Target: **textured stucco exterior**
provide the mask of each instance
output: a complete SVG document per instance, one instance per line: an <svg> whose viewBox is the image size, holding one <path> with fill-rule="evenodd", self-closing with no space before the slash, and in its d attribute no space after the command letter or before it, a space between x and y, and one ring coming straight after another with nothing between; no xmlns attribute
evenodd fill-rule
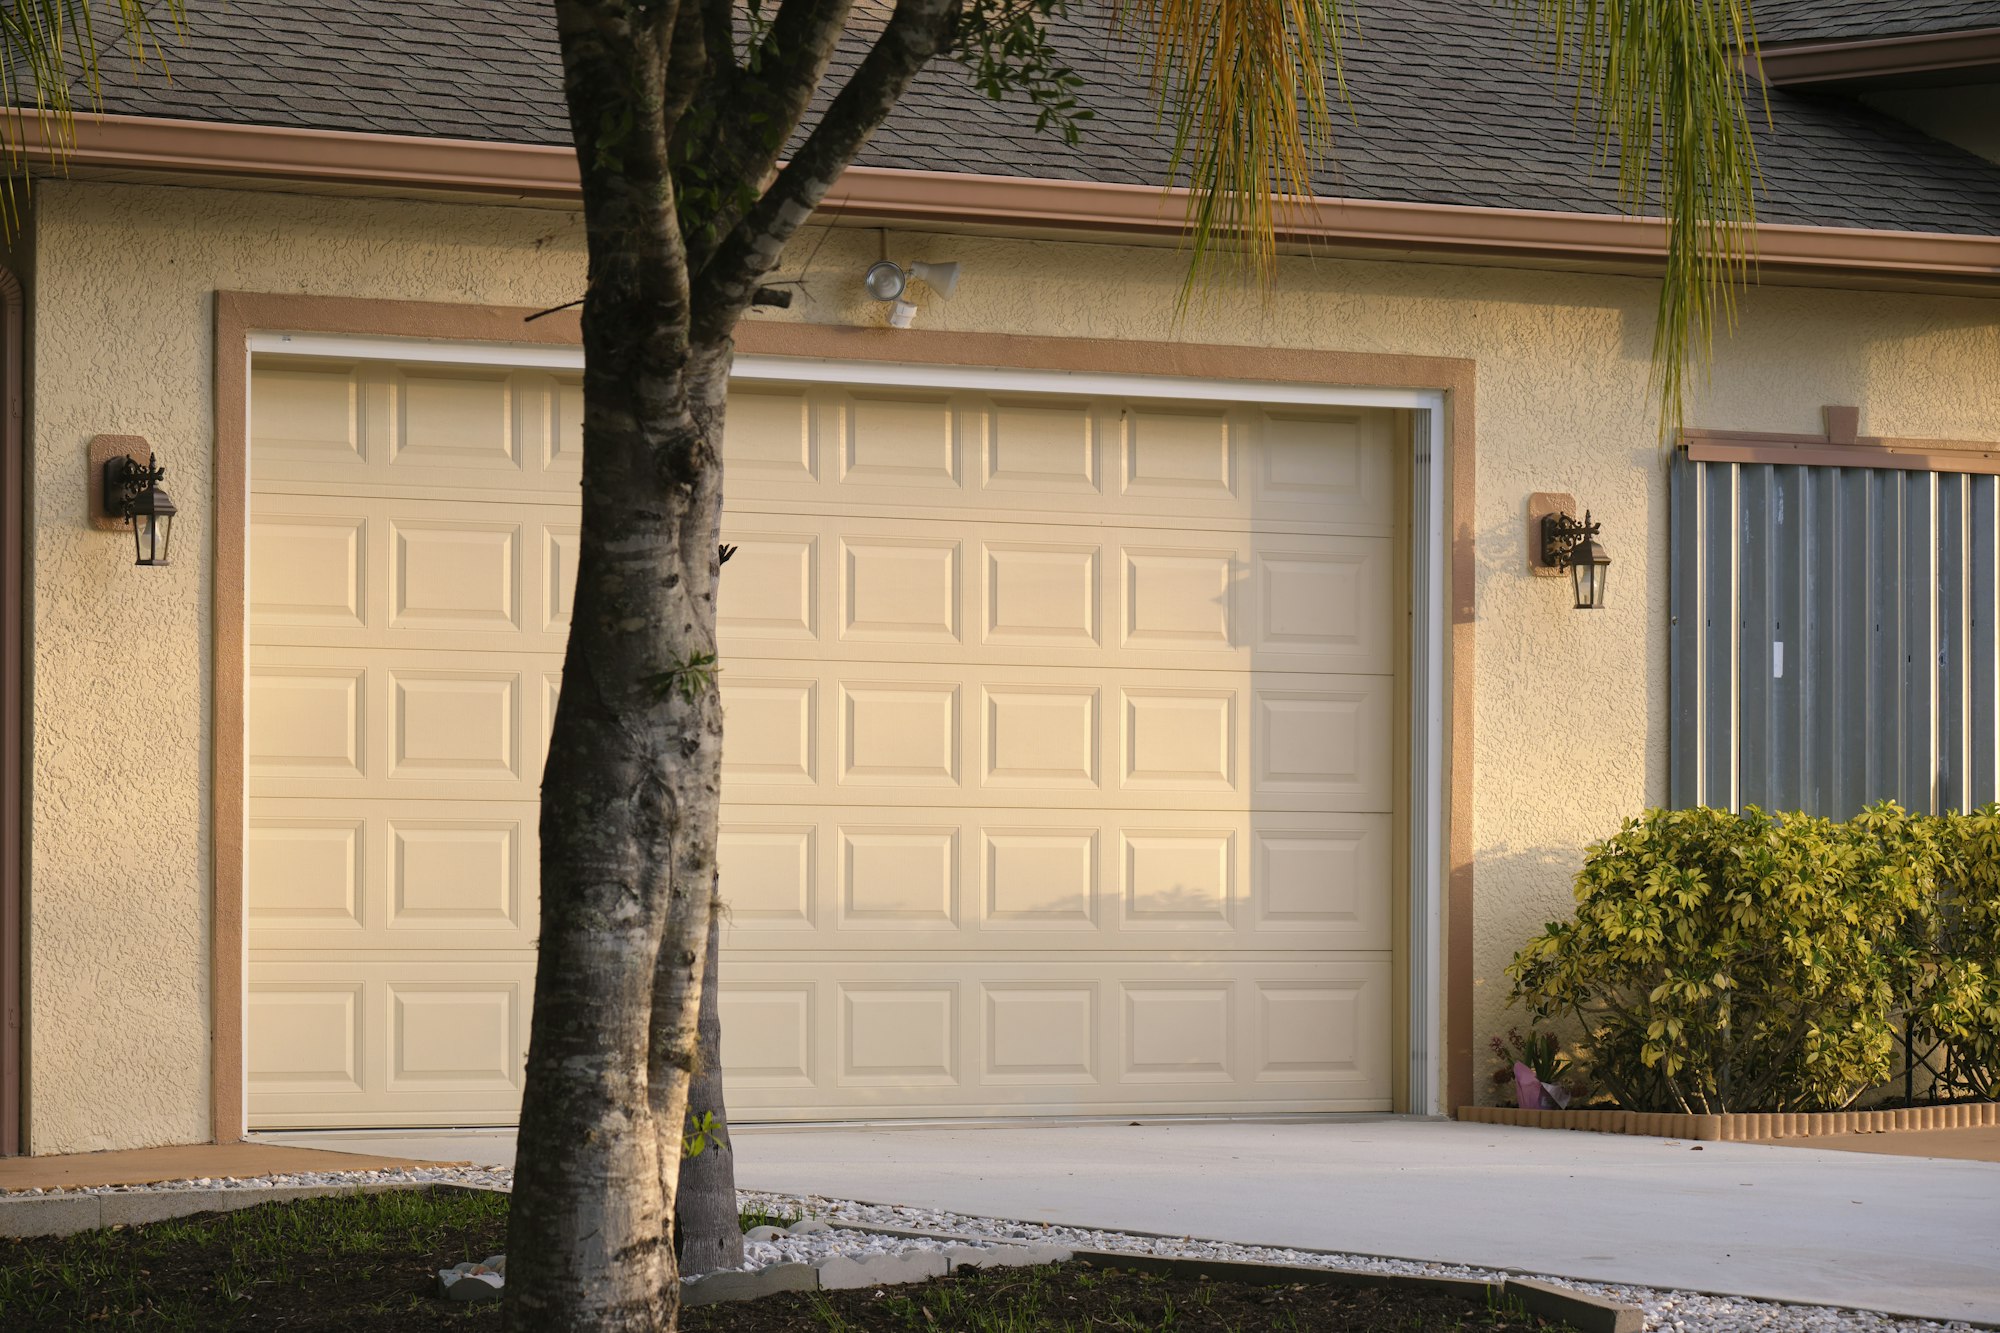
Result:
<svg viewBox="0 0 2000 1333"><path fill-rule="evenodd" d="M208 809L213 292L218 289L551 306L582 292L579 221L565 211L64 182L43 189L38 207L32 450L31 1137L36 1153L135 1146L208 1137ZM1582 847L1666 792L1666 485L1648 381L1654 286L1640 279L1443 265L1290 258L1269 301L1227 286L1176 318L1185 260L1171 249L910 233L889 238L895 257L960 260L965 274L954 300L926 304L911 340L928 328L1428 355L1477 361L1475 561L1476 1042L1506 1025L1504 965L1527 934L1561 912ZM2000 440L2000 301L1774 287L1752 293L1688 422L1714 428L1814 432L1822 403L1859 403L1866 434ZM95 433L143 433L159 451L182 515L173 568L134 570L126 539L88 528L84 448ZM1533 491L1571 491L1601 519L1613 564L1609 609L1595 616L1569 610L1566 586L1528 575L1523 505ZM858 273L878 252L874 231L806 236L786 277L812 252L805 297L785 319L878 324L882 307L859 301Z"/></svg>

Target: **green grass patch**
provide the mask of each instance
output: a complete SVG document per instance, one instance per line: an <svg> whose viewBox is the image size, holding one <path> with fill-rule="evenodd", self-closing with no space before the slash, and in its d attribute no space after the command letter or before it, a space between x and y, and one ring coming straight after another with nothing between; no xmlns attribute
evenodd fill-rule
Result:
<svg viewBox="0 0 2000 1333"><path fill-rule="evenodd" d="M772 1212L760 1207L753 1207L740 1212L739 1223L742 1231L746 1233L757 1227L766 1225L786 1228L801 1220L800 1216L783 1212Z"/></svg>
<svg viewBox="0 0 2000 1333"><path fill-rule="evenodd" d="M493 1193L432 1190L405 1190L268 1203L239 1211L54 1237L0 1240L0 1328L9 1332L88 1328L199 1331L274 1328L293 1330L498 1327L497 1309L448 1305L435 1299L435 1270L503 1251L508 1199Z"/></svg>

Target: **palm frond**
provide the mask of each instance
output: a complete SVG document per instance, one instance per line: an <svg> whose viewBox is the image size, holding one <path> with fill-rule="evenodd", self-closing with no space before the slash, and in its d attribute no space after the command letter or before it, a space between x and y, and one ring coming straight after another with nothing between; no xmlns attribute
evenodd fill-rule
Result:
<svg viewBox="0 0 2000 1333"><path fill-rule="evenodd" d="M1658 211L1667 228L1665 262L1653 346L1653 382L1660 401L1662 432L1676 431L1681 424L1690 363L1698 352L1704 367L1712 359L1715 331L1734 325L1737 291L1754 269L1758 168L1746 89L1758 54L1749 0L1512 0L1518 11L1531 3L1560 70L1574 69L1580 103L1594 106L1600 150L1617 161L1620 196L1629 212Z"/></svg>
<svg viewBox="0 0 2000 1333"><path fill-rule="evenodd" d="M1117 16L1146 45L1146 65L1162 115L1172 128L1172 176L1188 184L1188 236L1194 259L1189 281L1216 252L1218 239L1231 243L1223 253L1248 261L1266 283L1274 271L1278 225L1287 201L1312 196L1314 170L1332 145L1330 81L1339 100L1347 99L1342 42L1351 21L1347 0L1117 0Z"/></svg>
<svg viewBox="0 0 2000 1333"><path fill-rule="evenodd" d="M1664 432L1680 426L1691 361L1711 359L1715 334L1734 323L1737 291L1753 271L1758 167L1746 91L1758 52L1749 0L1504 0L1519 13L1532 12L1561 70L1576 79L1578 106L1594 118L1599 150L1617 165L1619 194L1626 209L1665 218L1665 264L1654 337L1653 378ZM1333 102L1348 100L1342 42L1354 30L1347 0L1115 0L1118 17L1144 41L1147 72L1172 135L1174 177L1188 185L1187 233L1194 257L1183 302L1218 249L1246 261L1269 283L1286 203L1313 194L1313 175L1332 147Z"/></svg>
<svg viewBox="0 0 2000 1333"><path fill-rule="evenodd" d="M117 30L109 43L100 43L98 18L91 0L0 0L0 93L6 104L0 111L0 152L6 159L0 175L0 230L11 233L18 221L18 190L26 186L30 132L59 159L74 147L78 93L92 109L101 105L101 60L115 45L123 45L133 66L164 62L159 38L162 15L178 31L184 21L183 0L116 0Z"/></svg>

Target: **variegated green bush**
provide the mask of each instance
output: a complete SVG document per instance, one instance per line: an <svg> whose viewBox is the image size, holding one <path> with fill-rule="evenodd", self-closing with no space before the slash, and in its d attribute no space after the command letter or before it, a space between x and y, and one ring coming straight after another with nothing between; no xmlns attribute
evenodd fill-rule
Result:
<svg viewBox="0 0 2000 1333"><path fill-rule="evenodd" d="M1921 1039L1935 1036L1949 1045L1956 1082L1974 1095L1989 1100L2000 1099L2000 806L1989 806L1972 814L1949 814L1934 821L1940 862L1933 908L1921 921L1910 952L1925 963L1914 977L1911 1019Z"/></svg>
<svg viewBox="0 0 2000 1333"><path fill-rule="evenodd" d="M2000 890L1996 890L2000 811L1932 819L1885 803L1849 820L1704 809L1649 812L1589 849L1575 888L1576 913L1529 942L1510 966L1516 996L1540 1019L1570 1016L1583 1033L1578 1053L1590 1080L1628 1110L1699 1112L1817 1110L1844 1108L1891 1078L1903 1023L1913 1015L1993 1067L2000 1044Z"/></svg>

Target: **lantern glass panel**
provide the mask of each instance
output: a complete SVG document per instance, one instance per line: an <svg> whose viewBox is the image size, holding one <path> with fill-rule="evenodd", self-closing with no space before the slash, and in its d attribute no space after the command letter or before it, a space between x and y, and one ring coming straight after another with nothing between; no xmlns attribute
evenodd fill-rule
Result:
<svg viewBox="0 0 2000 1333"><path fill-rule="evenodd" d="M166 565L169 561L170 536L173 519L172 515L140 515L135 518L135 531L139 547L138 562L143 565Z"/></svg>

